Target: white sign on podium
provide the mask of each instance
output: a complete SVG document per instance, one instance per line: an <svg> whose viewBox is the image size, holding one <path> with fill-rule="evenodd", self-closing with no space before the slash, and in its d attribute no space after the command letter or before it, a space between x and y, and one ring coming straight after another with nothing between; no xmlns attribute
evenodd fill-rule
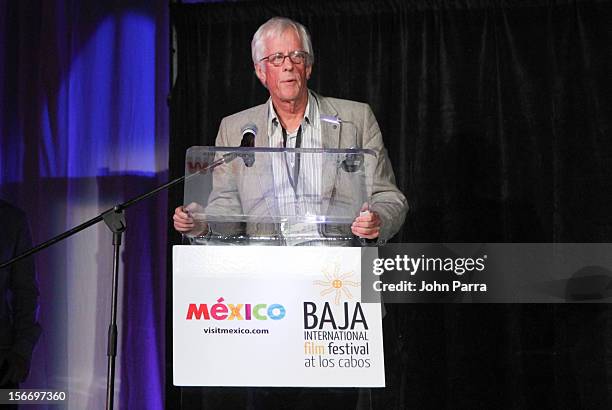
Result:
<svg viewBox="0 0 612 410"><path fill-rule="evenodd" d="M173 352L174 386L255 386L354 387L385 387L380 304L360 303L361 248L322 247L209 246L175 246L173 250Z"/></svg>

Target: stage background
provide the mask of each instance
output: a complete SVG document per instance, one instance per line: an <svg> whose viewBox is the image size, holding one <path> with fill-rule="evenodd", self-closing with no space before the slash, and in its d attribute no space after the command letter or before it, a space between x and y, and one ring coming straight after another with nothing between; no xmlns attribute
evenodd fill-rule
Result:
<svg viewBox="0 0 612 410"><path fill-rule="evenodd" d="M0 196L24 209L29 216L35 242L39 243L131 197L144 192L167 179L168 148L169 30L167 1L122 0L102 1L76 0L0 0ZM44 331L34 353L31 374L23 388L55 388L68 390L70 409L102 409L105 403L107 329L110 316L110 281L112 269L112 235L101 223L45 251L36 258L41 292L39 318ZM119 302L119 349L115 386L117 409L163 409L164 385L165 246L168 217L166 195L161 195L127 211L128 228L124 241Z"/></svg>
<svg viewBox="0 0 612 410"><path fill-rule="evenodd" d="M173 4L170 19L176 31L176 79L171 98L170 176L176 177L184 173L184 152L190 145L213 145L221 117L266 101L266 92L254 75L250 54L250 40L256 28L271 16L282 15L297 19L311 30L316 61L309 86L320 94L370 103L379 122L400 188L406 194L411 208L405 226L394 240L409 242L609 242L612 226L612 141L610 137L612 88L612 4L608 1L316 1L286 1L237 2L218 4ZM263 389L177 389L171 386L171 356L167 354L167 406L176 407L269 405L275 408L304 408L345 398L343 407L368 406L379 409L432 408L609 408L612 401L612 315L608 305L395 305L384 320L388 388L369 392L274 391ZM181 202L180 191L170 196L170 207Z"/></svg>

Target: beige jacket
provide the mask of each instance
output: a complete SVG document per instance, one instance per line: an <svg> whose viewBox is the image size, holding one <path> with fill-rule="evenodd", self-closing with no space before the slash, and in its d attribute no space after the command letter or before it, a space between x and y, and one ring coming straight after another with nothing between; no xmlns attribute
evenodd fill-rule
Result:
<svg viewBox="0 0 612 410"><path fill-rule="evenodd" d="M324 97L312 93L319 104L319 115L339 117L344 123L339 125L321 121L321 133L323 148L353 148L358 147L374 151L377 156L366 156L366 174L373 174L371 185L367 186L367 193L371 198L370 209L377 212L383 221L378 243L383 243L396 234L403 224L408 208L406 198L396 186L394 174L383 142L381 133L373 112L367 104L346 100ZM249 214L262 216L275 214L276 198L260 194L273 183L262 176L272 174L264 168L270 166L264 161L256 161L249 173L229 168L227 172L216 172L214 180L214 189L209 199L209 207L229 215ZM216 146L229 147L240 146L242 137L241 130L246 124L255 124L260 134L255 140L255 147L268 147L267 128L269 102L262 104L224 118L221 122L216 141ZM343 192L342 177L335 168L323 171L323 196L332 199L325 205L328 211L334 206L333 197L350 196L351 192ZM243 227L243 232L251 236L260 236L271 235L277 232L277 227L273 224L252 222ZM320 232L324 235L350 235L350 226L342 225L324 227ZM244 167L241 161L234 161L229 164L233 167ZM343 126L351 123L351 127Z"/></svg>

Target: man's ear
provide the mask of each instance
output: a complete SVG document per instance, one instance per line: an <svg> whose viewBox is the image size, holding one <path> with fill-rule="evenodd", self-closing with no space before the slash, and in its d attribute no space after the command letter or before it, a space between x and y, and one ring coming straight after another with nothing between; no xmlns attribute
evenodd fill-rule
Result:
<svg viewBox="0 0 612 410"><path fill-rule="evenodd" d="M312 69L312 65L308 65L306 68L306 79L309 80L311 76Z"/></svg>
<svg viewBox="0 0 612 410"><path fill-rule="evenodd" d="M254 66L256 75L262 84L266 87L266 74L265 70L261 67L261 64L255 64Z"/></svg>

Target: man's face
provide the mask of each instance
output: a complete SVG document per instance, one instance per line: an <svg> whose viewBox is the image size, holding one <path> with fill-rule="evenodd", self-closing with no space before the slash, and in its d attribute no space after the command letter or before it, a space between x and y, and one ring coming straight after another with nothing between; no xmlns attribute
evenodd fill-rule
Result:
<svg viewBox="0 0 612 410"><path fill-rule="evenodd" d="M277 67L265 60L255 65L256 74L260 80L268 89L274 103L280 102L301 101L307 101L307 87L306 83L310 76L312 67L305 62L301 64L295 64L287 56L281 66ZM268 38L265 43L265 56L275 53L281 53L285 55L296 50L302 50L302 45L296 32L288 29L279 37Z"/></svg>

